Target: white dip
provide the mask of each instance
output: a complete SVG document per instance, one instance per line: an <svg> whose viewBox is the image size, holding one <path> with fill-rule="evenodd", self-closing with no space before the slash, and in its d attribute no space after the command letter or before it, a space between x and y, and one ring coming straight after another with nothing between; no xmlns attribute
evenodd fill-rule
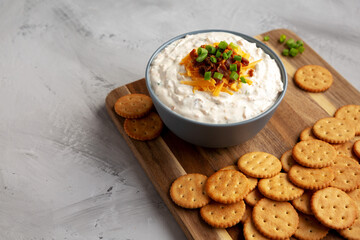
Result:
<svg viewBox="0 0 360 240"><path fill-rule="evenodd" d="M160 100L172 110L187 118L202 122L211 123L228 123L237 122L252 118L260 114L270 108L277 98L279 93L283 90L283 84L281 78L280 71L275 61L268 56L262 49L256 47L256 43L251 43L238 36L229 33L221 32L212 32L193 35L189 35L182 39L175 41L158 54L152 63L150 70L150 79L152 88ZM204 91L197 91L193 92L193 87L179 82L184 81L191 81L191 78L180 74L185 72L184 66L179 64L184 57L194 49L206 44L211 44L222 41L237 43L243 51L251 55L249 61L251 62L262 59L255 67L253 76L248 78L254 83L252 85L242 84L242 88L237 92L232 95L221 91L219 96L213 96L212 93Z"/></svg>

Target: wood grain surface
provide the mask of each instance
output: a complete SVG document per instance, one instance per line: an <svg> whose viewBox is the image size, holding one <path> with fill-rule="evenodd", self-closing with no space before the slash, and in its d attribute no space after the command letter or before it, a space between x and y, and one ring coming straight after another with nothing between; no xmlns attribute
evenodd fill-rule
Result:
<svg viewBox="0 0 360 240"><path fill-rule="evenodd" d="M289 81L287 92L285 97L268 124L252 139L240 145L228 148L212 149L195 146L180 139L165 127L160 137L154 140L143 142L130 139L123 130L124 119L117 116L113 109L114 103L119 97L131 93L141 93L148 94L144 79L117 88L110 92L106 98L106 108L111 118L119 131L123 136L165 203L185 233L188 239L243 239L241 224L228 229L214 229L201 220L198 210L189 210L179 207L172 202L169 195L169 187L176 178L187 173L201 173L209 176L217 170L225 166L235 163L241 155L251 151L262 151L270 153L280 158L283 153L293 147L298 140L300 132L305 128L314 124L316 120L333 115L336 109L343 105L350 104L360 104L360 93L343 78L340 74L305 43L305 53L295 57L284 57L280 54L284 46L277 41L282 33L296 40L302 40L299 36L286 29L278 29L256 36L260 41L267 34L270 38L267 43L281 58L286 68ZM334 82L330 89L323 93L307 93L294 85L293 78L295 71L300 67L307 64L314 64L323 66L331 72L334 78ZM325 239L342 239L335 231L331 231Z"/></svg>

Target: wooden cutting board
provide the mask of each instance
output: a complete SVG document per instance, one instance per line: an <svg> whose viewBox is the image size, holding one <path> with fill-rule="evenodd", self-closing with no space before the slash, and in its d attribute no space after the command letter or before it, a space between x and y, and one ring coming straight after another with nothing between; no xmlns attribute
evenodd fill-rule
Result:
<svg viewBox="0 0 360 240"><path fill-rule="evenodd" d="M228 148L212 149L195 146L180 139L165 127L160 137L154 140L143 142L130 139L123 130L124 119L117 116L113 109L114 103L119 97L131 93L141 93L148 94L144 79L139 80L112 90L106 98L106 108L111 118L131 149L163 200L186 235L188 239L243 239L241 224L228 229L214 229L201 220L198 210L188 210L179 207L172 202L169 195L169 187L176 178L187 173L201 173L209 176L217 170L228 165L236 163L240 156L251 151L262 151L270 153L280 158L283 153L293 147L298 140L299 134L303 129L314 124L316 120L333 115L336 109L343 105L350 104L360 104L360 93L350 84L332 67L305 43L305 52L295 57L285 57L280 54L285 47L277 41L282 33L289 38L302 39L287 29L278 29L256 36L261 41L266 34L271 38L267 43L281 58L287 70L289 82L286 96L267 125L252 139L240 145ZM308 93L295 86L293 80L294 73L300 67L307 64L314 64L323 66L331 72L334 78L334 82L330 89L323 93ZM334 230L325 239L342 239Z"/></svg>

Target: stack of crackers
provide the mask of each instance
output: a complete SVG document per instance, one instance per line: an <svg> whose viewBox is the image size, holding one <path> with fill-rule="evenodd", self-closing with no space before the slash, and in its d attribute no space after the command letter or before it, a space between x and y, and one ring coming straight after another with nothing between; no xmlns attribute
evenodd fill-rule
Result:
<svg viewBox="0 0 360 240"><path fill-rule="evenodd" d="M303 130L300 135L300 141L290 150L282 154L280 160L271 154L263 152L251 152L241 156L235 165L224 167L208 177L198 173L193 173L182 176L175 180L170 188L170 195L173 201L179 206L192 209L200 207L200 217L211 226L217 228L227 228L243 222L243 232L245 239L289 239L293 237L297 239L323 239L332 228L347 239L360 239L360 166L359 162L360 154L360 105L347 105L338 109L333 117L318 120L313 126Z"/></svg>

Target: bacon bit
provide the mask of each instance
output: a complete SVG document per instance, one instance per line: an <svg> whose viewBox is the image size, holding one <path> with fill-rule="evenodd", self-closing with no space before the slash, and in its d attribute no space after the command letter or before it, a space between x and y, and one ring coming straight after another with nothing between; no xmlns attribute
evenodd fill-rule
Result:
<svg viewBox="0 0 360 240"><path fill-rule="evenodd" d="M241 62L244 66L248 66L249 64L249 60L243 57L242 56Z"/></svg>
<svg viewBox="0 0 360 240"><path fill-rule="evenodd" d="M250 69L248 72L249 77L252 77L254 73L254 69Z"/></svg>

